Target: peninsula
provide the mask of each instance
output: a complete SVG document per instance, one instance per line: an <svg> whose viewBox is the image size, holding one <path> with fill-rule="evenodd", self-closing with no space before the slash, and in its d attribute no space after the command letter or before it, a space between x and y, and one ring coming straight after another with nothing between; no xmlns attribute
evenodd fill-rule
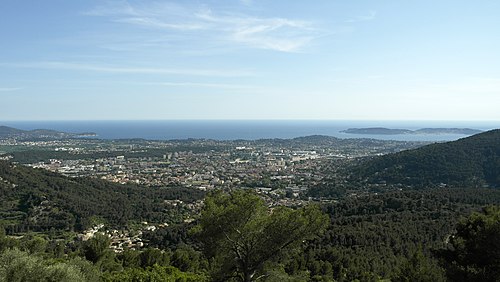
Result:
<svg viewBox="0 0 500 282"><path fill-rule="evenodd" d="M0 139L7 139L11 138L18 139L57 139L74 138L91 137L95 137L98 135L92 132L76 133L61 132L59 131L45 129L23 130L10 127L6 126L0 126Z"/></svg>

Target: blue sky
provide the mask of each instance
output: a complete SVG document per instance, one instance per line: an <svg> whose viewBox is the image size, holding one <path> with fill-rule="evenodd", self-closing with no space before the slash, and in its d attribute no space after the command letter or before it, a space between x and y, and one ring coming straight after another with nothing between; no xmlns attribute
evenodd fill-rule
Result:
<svg viewBox="0 0 500 282"><path fill-rule="evenodd" d="M500 120L500 1L421 0L409 1L333 1L260 1L256 0L182 1L136 1L0 0L0 120L94 120L169 119L319 119L368 120Z"/></svg>

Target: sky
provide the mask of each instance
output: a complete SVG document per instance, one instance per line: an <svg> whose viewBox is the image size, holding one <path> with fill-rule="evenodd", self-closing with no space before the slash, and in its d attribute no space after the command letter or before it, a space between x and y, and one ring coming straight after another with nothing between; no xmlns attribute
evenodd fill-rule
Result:
<svg viewBox="0 0 500 282"><path fill-rule="evenodd" d="M500 1L424 0L360 0L356 1L336 0L295 1L285 0L151 1L59 0L0 0L0 120L147 120L176 119L321 119L344 120L451 120L472 121L479 120L500 121Z"/></svg>

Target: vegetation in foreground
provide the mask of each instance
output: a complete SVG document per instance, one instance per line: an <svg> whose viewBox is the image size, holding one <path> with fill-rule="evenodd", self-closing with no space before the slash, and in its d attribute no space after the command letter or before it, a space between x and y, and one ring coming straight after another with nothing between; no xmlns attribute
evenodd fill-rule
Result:
<svg viewBox="0 0 500 282"><path fill-rule="evenodd" d="M104 235L97 235L88 241L73 243L41 234L30 233L20 238L13 238L0 233L0 281L349 281L377 281L381 279L397 281L496 281L500 274L498 263L500 259L500 208L496 206L489 206L460 220L450 232L446 242L431 242L431 230L411 230L411 219L405 234L396 235L405 227L404 222L412 217L406 210L412 205L411 200L396 207L393 202L395 197L385 199L391 206L380 206L388 216L385 224L377 219L383 213L373 214L366 202L348 203L338 206L325 208L323 212L315 205L298 209L282 208L269 209L255 193L240 190L229 193L216 193L207 197L205 206L198 221L177 234L177 244L168 248L149 248L142 250L127 250L121 253L114 253L109 248L110 238ZM365 215L349 215L358 208L365 209ZM434 220L439 221L440 213L435 211ZM336 214L337 218L328 219L327 214ZM429 218L425 225L433 225L433 220ZM410 238L413 249L406 244ZM422 210L427 209L430 205L423 205ZM388 232L385 236L375 232ZM465 205L455 202L466 210ZM401 212L388 211L395 208ZM416 213L416 218L424 215Z"/></svg>

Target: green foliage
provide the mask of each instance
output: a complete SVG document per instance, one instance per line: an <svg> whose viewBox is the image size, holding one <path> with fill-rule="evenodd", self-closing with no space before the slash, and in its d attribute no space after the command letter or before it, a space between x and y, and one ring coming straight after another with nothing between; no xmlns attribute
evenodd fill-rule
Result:
<svg viewBox="0 0 500 282"><path fill-rule="evenodd" d="M0 282L26 282L51 281L55 282L64 281L70 282L77 281L97 281L95 273L90 266L82 267L83 263L79 262L59 263L51 264L40 257L15 249L11 249L3 252L0 256Z"/></svg>
<svg viewBox="0 0 500 282"><path fill-rule="evenodd" d="M354 178L373 183L403 184L421 188L443 184L455 187L480 187L487 185L494 187L500 187L500 130L493 130L453 142L433 144L412 150L404 151L375 158L356 168L352 174Z"/></svg>
<svg viewBox="0 0 500 282"><path fill-rule="evenodd" d="M124 268L136 268L140 266L141 261L139 255L141 254L137 251L128 249L125 249L125 250L117 255L117 258L121 261Z"/></svg>
<svg viewBox="0 0 500 282"><path fill-rule="evenodd" d="M109 248L111 241L109 237L103 234L96 233L94 237L82 243L82 248L83 254L87 260L92 261L90 262L96 263L105 256L106 253L109 252Z"/></svg>
<svg viewBox="0 0 500 282"><path fill-rule="evenodd" d="M18 241L10 238L6 236L4 228L1 225L0 227L0 252L1 254L4 250L13 248L14 247L18 246Z"/></svg>
<svg viewBox="0 0 500 282"><path fill-rule="evenodd" d="M285 270L290 274L298 273L302 271L309 271L312 277L318 275L323 276L325 272L321 270L327 263L331 264L333 271L333 278L338 281L351 281L357 279L363 280L370 276L386 278L394 277L398 269L402 267L402 263L409 259L421 244L425 256L430 256L431 250L445 247L445 239L452 233L459 218L469 214L487 204L500 204L500 189L491 189L443 188L387 192L379 194L366 193L341 199L337 202L322 205L331 218L332 223L323 236L318 239L308 243L305 252L296 254L286 261Z"/></svg>
<svg viewBox="0 0 500 282"><path fill-rule="evenodd" d="M282 267L278 266L273 268L266 271L266 273L269 275L264 278L264 281L269 282L298 282L309 281L310 279L308 271L304 271L292 274L287 273L285 269Z"/></svg>
<svg viewBox="0 0 500 282"><path fill-rule="evenodd" d="M95 282L99 281L101 274L100 270L90 262L82 258L78 257L74 257L66 261L65 263L81 271L86 280L87 281L91 282Z"/></svg>
<svg viewBox="0 0 500 282"><path fill-rule="evenodd" d="M406 262L402 265L397 274L391 281L398 282L442 282L446 281L444 273L444 270L437 265L437 262L428 257L424 256L421 249L418 249L413 255L410 259L406 260Z"/></svg>
<svg viewBox="0 0 500 282"><path fill-rule="evenodd" d="M483 209L481 213L475 212L466 219L461 221L457 226L456 232L450 239L451 250L441 252L440 254L444 261L450 278L456 281L498 281L500 274L500 206L490 206Z"/></svg>
<svg viewBox="0 0 500 282"><path fill-rule="evenodd" d="M1 281L38 281L37 279L42 279L47 276L47 272L46 267L41 259L35 256L29 256L29 254L15 249L4 251L4 253L0 256L0 277Z"/></svg>
<svg viewBox="0 0 500 282"><path fill-rule="evenodd" d="M111 241L109 237L103 234L96 233L94 237L82 243L82 252L85 258L93 263L97 266L103 271L115 271L123 269L121 265L117 260L115 253L109 249L110 243Z"/></svg>
<svg viewBox="0 0 500 282"><path fill-rule="evenodd" d="M20 249L26 251L30 253L42 253L46 251L48 243L44 238L38 236L30 235L25 235L20 241Z"/></svg>
<svg viewBox="0 0 500 282"><path fill-rule="evenodd" d="M173 188L153 188L128 185L121 185L101 180L89 178L70 178L51 172L12 164L4 161L0 161L0 176L3 180L0 184L0 224L3 224L8 234L23 233L30 231L47 232L51 229L61 231L81 230L91 226L97 222L105 221L108 226L124 226L132 220L168 223L179 221L186 211L171 207L163 202L167 199L180 199L188 202L201 198L204 193L195 189Z"/></svg>
<svg viewBox="0 0 500 282"><path fill-rule="evenodd" d="M207 267L206 262L202 257L200 253L192 248L191 246L186 245L182 245L176 249L172 255L171 262L172 265L178 268L182 271L194 272L198 272Z"/></svg>
<svg viewBox="0 0 500 282"><path fill-rule="evenodd" d="M134 268L129 268L122 272L107 273L102 276L102 281L109 282L134 282L138 281L151 282L158 282L162 281L169 282L200 282L207 281L206 277L197 274L182 272L176 268L171 266L163 266L155 265L146 269Z"/></svg>
<svg viewBox="0 0 500 282"><path fill-rule="evenodd" d="M228 194L222 193L216 193L206 198L205 205L200 218L199 223L195 230L197 237L203 245L203 249L206 256L211 259L212 275L215 280L226 280L232 277L241 281L253 281L260 275L264 275L263 270L265 263L279 258L283 251L297 246L304 240L310 239L321 232L327 225L329 219L314 205L295 210L279 207L269 210L263 200L252 192L237 190Z"/></svg>
<svg viewBox="0 0 500 282"><path fill-rule="evenodd" d="M165 228L158 229L154 231L145 231L143 234L143 238L148 241L150 246L162 249L176 249L180 246L185 245L193 245L192 239L189 235L189 230L191 230L194 225L191 223L180 223L171 225Z"/></svg>
<svg viewBox="0 0 500 282"><path fill-rule="evenodd" d="M141 268L145 268L153 266L153 265L168 266L170 262L170 254L161 250L152 248L148 248L140 253L139 258Z"/></svg>

